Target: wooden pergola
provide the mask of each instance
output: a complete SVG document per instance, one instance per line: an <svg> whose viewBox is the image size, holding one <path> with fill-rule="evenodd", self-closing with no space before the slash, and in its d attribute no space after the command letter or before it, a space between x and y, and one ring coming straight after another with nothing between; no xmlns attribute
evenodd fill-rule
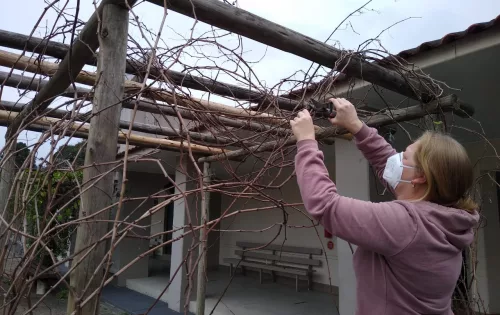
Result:
<svg viewBox="0 0 500 315"><path fill-rule="evenodd" d="M238 160L260 152L271 151L278 146L290 146L296 142L288 126L288 121L283 112L292 113L308 106L308 100L294 100L217 81L153 67L127 58L128 10L135 4L135 0L103 0L71 46L57 42L2 30L0 32L0 46L21 50L61 59L59 64L36 60L0 49L0 66L48 76L49 80L33 79L12 73L0 72L1 85L37 92L35 98L26 105L1 101L0 124L8 126L3 165L3 180L0 184L0 207L5 215L15 175L12 153L17 135L23 130L46 131L68 119L74 120L64 131L69 135L88 139L85 164L101 166L84 169L84 181L109 173L113 166L105 163L116 160L116 143L178 151L190 150L200 155L198 163L225 160ZM243 10L220 1L192 0L168 0L168 9L314 62L350 77L360 79L418 101L419 105L393 110L389 109L364 118L367 125L379 127L443 112L453 112L462 117L468 117L474 113L473 107L462 102L453 94L438 97L434 86L412 72L367 61L354 53L345 59L345 52ZM180 114L185 119L196 119L199 110L209 111L210 117L224 126L246 130L256 133L267 132L282 136L286 141L271 141L263 143L236 143L224 134L217 135L184 129L178 130L119 120L122 108L175 117ZM76 267L71 277L71 285L77 294L88 292L68 307L68 315L80 307L76 305L96 299L96 289L104 282L102 274L96 273L89 282L85 269L97 270L104 255L102 243ZM180 86L258 104L262 111L235 107L178 94L159 88L149 87L146 83L122 79L124 73L161 81L168 81ZM81 212L89 214L109 206L106 195L112 193L111 176L105 176L97 185L83 192ZM69 111L48 108L52 101L59 96L73 98L82 96L93 103L93 114L73 117ZM106 224L93 227L82 225L78 229L76 250L95 245L108 231ZM337 137L350 138L346 130L316 126L316 138L330 144ZM139 131L152 136L126 135L120 129ZM99 72L93 73L82 70L85 65L97 66ZM92 314L92 307L83 307L80 314ZM146 0L163 8L164 0ZM93 87L93 89L73 86L74 82ZM188 136L197 143L177 139ZM161 140L157 135L171 138ZM96 59L95 53L99 47L100 51Z"/></svg>

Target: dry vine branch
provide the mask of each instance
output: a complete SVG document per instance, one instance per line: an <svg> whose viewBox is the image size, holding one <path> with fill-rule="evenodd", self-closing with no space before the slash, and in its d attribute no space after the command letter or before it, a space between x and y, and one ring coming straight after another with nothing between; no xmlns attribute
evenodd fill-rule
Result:
<svg viewBox="0 0 500 315"><path fill-rule="evenodd" d="M168 290L176 273L188 278L182 309L189 311L189 298L193 293L197 266L204 261L201 256L219 243L207 244L199 234L216 235L218 242L229 234L258 234L263 244L286 245L293 233L307 233L322 246L318 224L309 218L297 197L282 193L294 185L294 141L287 122L307 103L310 96L322 100L332 96L332 88L345 78L344 73L364 78L355 67L361 64L373 69L383 68L391 75L410 83L404 93L423 95L436 100L425 105L405 106L407 102L392 104L374 87L385 107L375 112L359 110L360 117L377 127L397 123L403 130L409 123L425 130L426 123L422 117L436 114L449 120L444 111L464 116L473 114L471 108L451 95L443 94L449 87L406 62L389 54L380 42L379 48L367 48L379 38L362 43L357 51L338 51L323 43L313 41L332 60L316 55L312 58L328 67L326 78L319 74L321 67L312 65L307 71L300 70L269 87L253 66L266 56L251 59L246 53L248 44L240 35L214 28L203 28L199 22L209 18L203 14L193 21L192 28L183 33L175 29L176 41L163 35L164 24L168 25L170 8L192 16L197 12L172 0L172 8L163 7L164 1L151 1L162 5L161 24L151 31L132 3L125 3L130 12L126 73L135 75L135 80L124 80L126 95L123 102L114 102L91 112L100 74L96 69L97 34L101 22L96 14L90 31L83 31L88 24L79 20L80 2L67 0L58 7L55 1L48 4L29 36L0 31L0 46L21 50L17 52L0 51L0 64L11 69L0 73L0 124L12 126L7 137L0 166L13 169L10 187L3 192L8 203L0 211L10 214L2 216L0 268L7 283L2 286L4 297L0 308L3 314L17 314L16 309L25 299L29 307L25 314L33 312L56 290L66 286L78 303L73 313L77 314L102 293L102 288L118 278L154 252L180 242L188 244L180 263L172 267L172 275L157 300ZM85 142L70 156L65 155L61 147L70 147L76 138L87 138L90 132L89 121L118 106L125 108L116 135L122 145L115 161L83 165L80 161L85 154ZM84 195L114 173L117 177L112 203L93 212L77 215ZM84 284L85 296L68 285L70 274L101 246L106 248L103 256L95 261L96 269L89 272L90 279L99 279L97 288ZM182 224L160 232L151 232L156 216L168 206L186 203L186 218ZM108 231L94 242L76 250L65 248L79 227L100 224L109 224ZM149 191L130 191L132 170L151 164L164 185L150 187ZM223 197L220 214L201 223L201 207L199 202L206 192ZM138 254L136 258L119 265L115 264L116 251L132 240L152 245ZM30 152L19 166L12 162L19 151L15 145L26 130L38 131L36 143L29 143ZM33 297L31 293L38 279L51 274L57 275L56 285L41 296ZM271 216L278 213L280 218L256 227L238 225L238 218L249 215ZM316 134L330 144L343 131L325 127L325 119L317 118ZM31 38L47 12L53 11L57 16L42 38ZM482 308L480 299L469 301L469 292L475 284L461 282L460 304ZM218 168L210 184L197 162L210 162ZM82 170L106 168L85 180L81 177ZM328 283L332 285L332 271L325 253ZM5 100L7 88L19 97ZM51 88L54 79L63 80L64 84ZM232 277L217 301L230 289ZM299 95L296 99L277 96L282 94ZM175 150L167 156L160 154L165 149ZM488 141L483 131L472 131ZM304 88L301 92L290 90L291 86ZM449 128L462 128L455 123L448 124ZM488 158L499 159L495 151ZM181 182L173 173L187 179ZM296 40L297 35L283 29ZM86 46L85 53L74 54ZM476 255L472 247L470 257Z"/></svg>

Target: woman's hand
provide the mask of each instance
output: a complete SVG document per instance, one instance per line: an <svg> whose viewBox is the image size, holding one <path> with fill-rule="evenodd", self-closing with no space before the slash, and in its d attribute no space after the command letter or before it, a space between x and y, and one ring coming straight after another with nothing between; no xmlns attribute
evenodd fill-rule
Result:
<svg viewBox="0 0 500 315"><path fill-rule="evenodd" d="M313 121L308 110L304 109L304 110L300 111L294 119L290 121L291 128L298 142L304 140L315 140L315 131Z"/></svg>
<svg viewBox="0 0 500 315"><path fill-rule="evenodd" d="M358 117L356 110L353 104L343 98L332 98L328 99L334 104L335 109L337 113L335 118L331 118L329 119L332 124L346 129L352 134L356 134L362 128L363 124Z"/></svg>

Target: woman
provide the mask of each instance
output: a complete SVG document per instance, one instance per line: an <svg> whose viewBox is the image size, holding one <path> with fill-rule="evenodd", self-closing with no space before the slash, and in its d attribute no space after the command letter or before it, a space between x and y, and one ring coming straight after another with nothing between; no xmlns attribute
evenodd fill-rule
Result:
<svg viewBox="0 0 500 315"><path fill-rule="evenodd" d="M356 145L376 171L380 179L397 197L396 201L375 203L338 196L335 184L331 181L323 161L323 153L318 149L312 119L308 111L303 109L290 124L297 141L297 153L295 161L297 180L305 207L310 214L336 236L358 246L353 258L357 282L357 314L366 315L391 314L453 314L451 308L451 298L461 270L462 252L473 240L473 230L479 219L475 203L466 195L473 183L473 169L466 152L460 144L449 136L428 131L402 153L397 153L377 132L360 121L353 105L344 99L331 99L337 111L337 116L330 120L332 124L347 129L355 138Z"/></svg>

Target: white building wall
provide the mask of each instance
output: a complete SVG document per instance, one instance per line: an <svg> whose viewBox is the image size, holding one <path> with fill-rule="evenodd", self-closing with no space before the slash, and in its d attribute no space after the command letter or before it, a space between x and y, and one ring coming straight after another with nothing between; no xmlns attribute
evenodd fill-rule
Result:
<svg viewBox="0 0 500 315"><path fill-rule="evenodd" d="M280 244L286 239L285 245L321 248L325 249L322 257L314 257L322 260L322 267L315 268L314 282L329 285L337 286L338 281L337 250L335 245L332 250L327 248L327 244L331 239L336 246L336 237L330 239L324 237L324 228L318 225L314 228L283 228L279 234L280 225L275 225L283 222L283 210L275 209L239 214L222 220L221 230L243 230L252 231L270 228L262 232L221 232L219 261L221 265L225 265L224 258L235 257L234 252L237 248L236 241L249 241L263 243L267 243L276 237L273 243ZM221 202L221 212L226 211L230 205L229 212L246 209L250 209L273 205L269 202L259 202L245 198L236 199L223 194ZM301 199L296 178L292 178L279 190L266 191L271 197L291 203L300 203ZM293 226L310 226L318 223L311 220L302 207L297 207L301 212L289 207L285 209L288 214L287 224ZM334 159L327 159L331 161L328 165L331 178L334 178ZM285 174L281 174L280 178L285 178L290 175L291 169ZM332 151L334 147L326 147ZM266 178L271 181L271 176ZM281 182L277 180L275 184Z"/></svg>
<svg viewBox="0 0 500 315"><path fill-rule="evenodd" d="M478 308L482 311L485 309L488 314L500 313L500 267L500 248L497 243L500 238L500 229L499 206L497 195L498 185L490 178L490 174L495 179L495 171L500 171L500 163L496 153L500 150L500 139L490 139L488 144L484 141L465 144L465 146L471 159L476 165L476 177L480 179L478 188L479 190L478 195L482 202L481 213L483 221L477 235L477 243L476 256L477 264L475 278L477 279L472 293L476 298L478 297L482 300L482 304Z"/></svg>

